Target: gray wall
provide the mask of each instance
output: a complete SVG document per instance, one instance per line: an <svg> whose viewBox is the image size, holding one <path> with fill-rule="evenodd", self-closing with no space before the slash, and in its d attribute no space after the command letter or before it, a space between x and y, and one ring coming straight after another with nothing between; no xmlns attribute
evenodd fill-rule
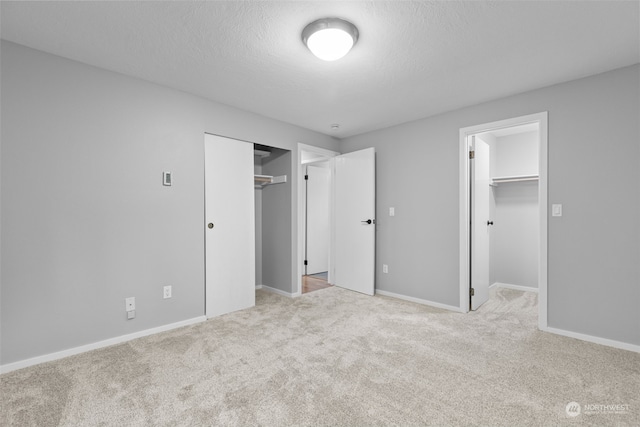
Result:
<svg viewBox="0 0 640 427"><path fill-rule="evenodd" d="M635 65L610 72L509 97L382 130L349 138L343 141L343 153L374 146L377 152L377 288L409 296L457 306L459 289L459 202L459 128L545 111L549 113L548 204L563 203L564 217L549 217L548 266L548 325L552 327L640 345L640 285L640 169L637 164L640 153L640 66ZM387 217L388 206L396 206L396 217ZM389 264L389 274L381 274L382 263Z"/></svg>
<svg viewBox="0 0 640 427"><path fill-rule="evenodd" d="M281 290L288 293L293 293L293 283L291 279L292 259L293 249L291 244L292 238L290 225L292 221L292 199L291 195L292 181L292 156L290 151L278 150L272 150L272 155L263 159L262 166L263 174L275 176L287 175L287 182L267 186L262 190L262 285Z"/></svg>
<svg viewBox="0 0 640 427"><path fill-rule="evenodd" d="M491 215L494 224L491 228L490 243L490 284L495 282L538 288L539 207L538 198L538 182L525 181L500 184L491 188L493 211ZM491 177L538 174L539 155L538 150L538 131L495 137L490 145L491 153Z"/></svg>
<svg viewBox="0 0 640 427"><path fill-rule="evenodd" d="M1 342L0 363L5 364L204 315L204 169L203 146L205 132L292 150L301 142L337 151L337 142L333 138L163 87L2 41L1 86L2 153L1 166L2 227L1 260ZM126 321L124 298L136 296L137 319ZM297 168L293 168L293 176L288 187L293 203L297 203ZM173 171L173 187L161 186L163 170ZM173 299L162 300L162 286L173 284ZM290 240L297 239L297 217L290 217ZM298 274L291 269L289 282Z"/></svg>

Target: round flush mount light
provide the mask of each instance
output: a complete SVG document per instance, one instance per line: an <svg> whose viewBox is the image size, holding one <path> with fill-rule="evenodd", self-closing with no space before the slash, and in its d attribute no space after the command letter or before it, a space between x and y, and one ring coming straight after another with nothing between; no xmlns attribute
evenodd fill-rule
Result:
<svg viewBox="0 0 640 427"><path fill-rule="evenodd" d="M333 61L341 58L346 55L358 40L359 33L357 28L350 22L337 18L323 18L310 23L304 29L302 33L302 41L314 55L323 60L328 61Z"/></svg>

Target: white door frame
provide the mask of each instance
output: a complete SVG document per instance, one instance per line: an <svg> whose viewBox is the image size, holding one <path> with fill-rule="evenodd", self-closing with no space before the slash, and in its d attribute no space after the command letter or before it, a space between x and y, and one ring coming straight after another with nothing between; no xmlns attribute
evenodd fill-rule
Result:
<svg viewBox="0 0 640 427"><path fill-rule="evenodd" d="M539 123L539 214L540 226L539 249L538 292L538 329L547 329L547 282L548 222L548 112L544 112L488 123L467 127L460 129L459 180L459 201L460 209L459 213L460 265L460 311L469 312L470 249L470 210L469 197L470 193L469 176L469 136L483 132L493 131L498 129L533 123Z"/></svg>
<svg viewBox="0 0 640 427"><path fill-rule="evenodd" d="M305 152L316 154L320 157L328 159L338 156L341 153L309 145L298 143L297 152L298 186L298 205L297 209L298 225L297 260L295 271L297 271L295 282L298 289L292 292L294 297L301 295L302 287L302 278L304 271L304 238L305 192L304 177L306 164L302 164L302 153ZM333 240L331 236L329 248L330 252L330 269L334 267L331 258ZM329 274L332 275L330 270Z"/></svg>

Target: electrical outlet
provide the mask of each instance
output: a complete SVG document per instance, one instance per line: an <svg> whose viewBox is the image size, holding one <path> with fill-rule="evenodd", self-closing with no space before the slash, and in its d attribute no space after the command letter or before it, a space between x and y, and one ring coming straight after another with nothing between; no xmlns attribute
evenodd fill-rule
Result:
<svg viewBox="0 0 640 427"><path fill-rule="evenodd" d="M135 297L130 297L125 299L125 303L126 311L129 312L135 310Z"/></svg>
<svg viewBox="0 0 640 427"><path fill-rule="evenodd" d="M163 297L164 299L171 298L172 296L172 286L164 286L163 291Z"/></svg>
<svg viewBox="0 0 640 427"><path fill-rule="evenodd" d="M393 217L394 215L395 217L395 209L394 207L390 207L389 210L389 216Z"/></svg>
<svg viewBox="0 0 640 427"><path fill-rule="evenodd" d="M383 273L388 273L388 265L384 264L383 265L382 267Z"/></svg>

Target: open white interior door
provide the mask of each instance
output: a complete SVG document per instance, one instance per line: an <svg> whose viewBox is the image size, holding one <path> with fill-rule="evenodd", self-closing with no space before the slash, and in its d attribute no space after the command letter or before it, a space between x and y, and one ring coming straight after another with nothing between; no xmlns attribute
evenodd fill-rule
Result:
<svg viewBox="0 0 640 427"><path fill-rule="evenodd" d="M206 314L208 318L250 307L255 305L255 225L254 202L254 159L253 144L237 140L206 134L205 139L205 264Z"/></svg>
<svg viewBox="0 0 640 427"><path fill-rule="evenodd" d="M490 149L488 144L478 137L473 136L473 143L474 157L470 160L471 170L471 241L471 309L475 310L488 300L489 296L490 241L489 237L490 227Z"/></svg>
<svg viewBox="0 0 640 427"><path fill-rule="evenodd" d="M369 295L375 295L375 235L376 231L375 222L375 151L372 147L361 151L349 153L335 157L335 230L335 273L333 282L337 286L363 293Z"/></svg>

